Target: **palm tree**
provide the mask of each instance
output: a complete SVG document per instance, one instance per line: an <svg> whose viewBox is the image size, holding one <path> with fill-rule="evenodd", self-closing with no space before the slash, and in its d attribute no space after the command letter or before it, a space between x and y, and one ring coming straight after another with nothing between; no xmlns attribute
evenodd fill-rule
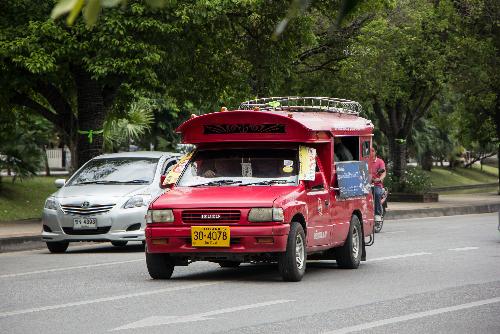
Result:
<svg viewBox="0 0 500 334"><path fill-rule="evenodd" d="M137 140L147 132L148 132L154 119L154 114L151 102L147 99L141 99L131 104L129 109L125 114L111 113L106 120L104 124L104 150L108 152L116 152L121 149L129 150L130 144Z"/></svg>

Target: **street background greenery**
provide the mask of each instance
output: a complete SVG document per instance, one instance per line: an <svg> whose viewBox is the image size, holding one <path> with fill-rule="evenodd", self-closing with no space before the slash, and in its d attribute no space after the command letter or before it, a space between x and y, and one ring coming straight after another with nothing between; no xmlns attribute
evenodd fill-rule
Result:
<svg viewBox="0 0 500 334"><path fill-rule="evenodd" d="M175 150L179 139L173 130L191 115L217 111L223 106L236 109L241 101L266 96L332 96L360 101L364 109L362 115L375 123L375 141L382 156L389 164L391 191L425 192L441 180L425 177L435 162L448 164L450 169L482 163L500 151L500 83L498 66L500 43L500 2L495 0L286 0L175 0L122 0L5 0L0 3L0 86L0 170L8 171L20 178L32 175L46 164L44 148L68 146L72 155L72 171L99 153L128 150L132 145L142 149ZM418 168L407 168L409 160L418 162Z"/></svg>

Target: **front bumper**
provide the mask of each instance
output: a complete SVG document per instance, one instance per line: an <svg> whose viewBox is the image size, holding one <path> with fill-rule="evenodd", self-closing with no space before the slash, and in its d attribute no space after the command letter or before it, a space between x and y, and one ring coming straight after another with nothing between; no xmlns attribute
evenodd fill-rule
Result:
<svg viewBox="0 0 500 334"><path fill-rule="evenodd" d="M157 224L146 226L146 233L147 251L150 253L186 253L190 254L215 253L226 253L247 254L279 252L286 252L287 240L290 227L289 224L283 224L268 226L230 226L231 242L229 247L193 247L191 244L191 226L167 226ZM257 241L263 237L272 237L272 242L266 243Z"/></svg>
<svg viewBox="0 0 500 334"><path fill-rule="evenodd" d="M69 214L65 214L61 209L55 210L44 209L42 217L42 241L51 242L66 241L70 242L85 241L144 241L145 217L147 211L147 207L143 207L126 209L116 207L106 213L89 216L77 216ZM97 230L73 230L73 218L97 218Z"/></svg>

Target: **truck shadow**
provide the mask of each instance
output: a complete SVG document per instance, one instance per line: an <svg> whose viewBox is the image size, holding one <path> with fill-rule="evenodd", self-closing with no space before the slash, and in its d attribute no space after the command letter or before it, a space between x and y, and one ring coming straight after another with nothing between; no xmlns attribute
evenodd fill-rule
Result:
<svg viewBox="0 0 500 334"><path fill-rule="evenodd" d="M278 270L277 264L269 263L265 263L261 264L243 264L236 268L216 268L193 273L181 273L174 271L173 277L169 280L178 281L219 281L223 280L227 282L235 281L233 282L266 282L270 283L274 282L279 283L288 283L283 281ZM327 270L335 269L340 270L335 261L316 261L309 263L308 261L304 279L312 278L317 275L323 274Z"/></svg>

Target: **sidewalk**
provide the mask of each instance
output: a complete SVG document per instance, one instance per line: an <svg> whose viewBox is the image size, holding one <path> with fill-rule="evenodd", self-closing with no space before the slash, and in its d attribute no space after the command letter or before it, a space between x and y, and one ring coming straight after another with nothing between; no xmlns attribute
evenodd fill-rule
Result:
<svg viewBox="0 0 500 334"><path fill-rule="evenodd" d="M486 193L482 194L440 195L438 203L414 203L392 202L388 203L388 208L386 216L388 223L392 220L411 218L434 217L456 215L500 212L500 196L495 193ZM45 243L40 240L41 226L41 222L37 219L26 220L13 222L0 222L0 252L41 248L45 247Z"/></svg>

